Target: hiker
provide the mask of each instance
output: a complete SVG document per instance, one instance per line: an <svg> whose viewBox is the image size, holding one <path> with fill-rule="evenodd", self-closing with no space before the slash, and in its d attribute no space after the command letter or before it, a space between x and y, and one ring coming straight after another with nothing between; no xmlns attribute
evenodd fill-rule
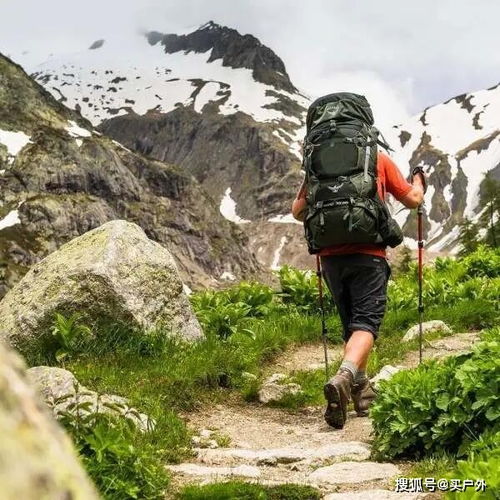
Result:
<svg viewBox="0 0 500 500"><path fill-rule="evenodd" d="M386 257L386 247L399 245L403 239L402 231L389 213L384 202L387 193L391 194L407 208L415 208L422 203L426 186L425 175L421 166L413 170L409 183L403 176L394 162L377 148L377 144L389 147L379 139L379 133L373 125L373 116L367 100L362 96L350 93L336 93L318 99L310 106L307 116L307 133L304 145L304 166L306 177L293 202L292 213L297 220L303 221L309 252L319 255L318 265L336 304L343 326L344 356L338 372L323 386L327 404L325 419L328 424L339 429L343 428L347 417L347 403L352 399L357 416L364 416L376 395L366 375L367 362L385 312L387 283L391 272Z"/></svg>

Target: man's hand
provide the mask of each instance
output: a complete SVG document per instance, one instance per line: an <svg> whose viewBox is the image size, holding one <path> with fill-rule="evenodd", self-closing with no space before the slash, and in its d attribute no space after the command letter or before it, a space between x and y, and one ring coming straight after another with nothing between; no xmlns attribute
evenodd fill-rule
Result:
<svg viewBox="0 0 500 500"><path fill-rule="evenodd" d="M415 167L412 171L410 181L412 185L412 189L400 200L406 207L411 209L416 208L423 202L424 196L427 186L426 179L426 175L422 167Z"/></svg>
<svg viewBox="0 0 500 500"><path fill-rule="evenodd" d="M414 167L411 174L411 178L410 182L414 185L415 185L415 179L419 179L420 181L420 185L422 188L424 193L424 195L427 190L427 186L426 175L424 170L422 166L418 166Z"/></svg>

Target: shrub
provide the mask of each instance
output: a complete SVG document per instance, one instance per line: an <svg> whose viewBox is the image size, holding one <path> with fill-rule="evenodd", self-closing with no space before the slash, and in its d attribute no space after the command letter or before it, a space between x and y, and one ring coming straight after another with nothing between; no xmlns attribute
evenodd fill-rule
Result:
<svg viewBox="0 0 500 500"><path fill-rule="evenodd" d="M134 434L139 432L129 419L111 416L98 411L87 413L83 411L89 409L89 403L77 403L69 406L67 411L60 416L60 421L72 436L75 447L86 470L104 498L116 500L133 499L163 499L168 482L168 477L163 466L155 457L152 446L143 444L140 448L134 445Z"/></svg>
<svg viewBox="0 0 500 500"><path fill-rule="evenodd" d="M311 271L302 271L285 265L281 267L277 273L279 277L281 290L280 296L285 304L288 304L305 313L317 313L319 310L319 300L318 279L315 273ZM323 287L324 295L324 302L326 310L333 311L333 302L326 285Z"/></svg>
<svg viewBox="0 0 500 500"><path fill-rule="evenodd" d="M236 286L229 288L226 292L230 303L242 303L247 305L250 309L248 315L254 317L264 317L270 314L277 306L275 299L275 293L272 288L263 284L256 282L241 282Z"/></svg>
<svg viewBox="0 0 500 500"><path fill-rule="evenodd" d="M455 470L451 475L454 478L463 480L467 479L472 480L484 480L486 484L486 491L475 491L475 488L469 488L464 492L453 492L448 494L448 498L455 499L469 499L473 500L486 499L494 500L500 497L500 476L498 472L500 469L500 430L487 432L469 446L467 453L468 459L464 461L458 461Z"/></svg>
<svg viewBox="0 0 500 500"><path fill-rule="evenodd" d="M191 296L191 302L199 320L206 332L212 332L225 339L237 332L241 332L253 335L253 330L241 328L240 324L241 320L251 317L263 318L267 316L278 307L274 299L275 294L271 288L263 284L252 282L243 282L226 290L218 291L209 290L196 293Z"/></svg>
<svg viewBox="0 0 500 500"><path fill-rule="evenodd" d="M485 246L480 246L476 251L464 258L464 264L466 273L468 277L488 277L492 278L500 276L500 249L495 249Z"/></svg>
<svg viewBox="0 0 500 500"><path fill-rule="evenodd" d="M389 381L381 383L379 395L371 411L375 436L375 448L382 456L394 458L398 456L419 457L433 453L458 452L459 456L464 454L464 448L486 430L492 428L500 422L500 396L498 392L500 381L500 330L496 329L489 332L483 341L477 344L471 353L448 358L442 362L427 362L415 369L399 372Z"/></svg>

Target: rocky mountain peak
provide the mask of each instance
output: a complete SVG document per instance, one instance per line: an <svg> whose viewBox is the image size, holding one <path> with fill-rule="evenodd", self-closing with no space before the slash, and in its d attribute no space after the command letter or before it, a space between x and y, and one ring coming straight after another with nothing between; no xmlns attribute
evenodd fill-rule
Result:
<svg viewBox="0 0 500 500"><path fill-rule="evenodd" d="M251 69L255 80L290 92L297 92L288 75L283 61L268 47L264 45L255 37L249 34L242 35L236 30L210 21L193 32L185 35L169 34L164 34L154 31L147 33L146 37L151 45L159 43L163 46L166 53L173 53L181 51L202 53L212 50L208 63L222 58L222 65L234 68L244 68Z"/></svg>

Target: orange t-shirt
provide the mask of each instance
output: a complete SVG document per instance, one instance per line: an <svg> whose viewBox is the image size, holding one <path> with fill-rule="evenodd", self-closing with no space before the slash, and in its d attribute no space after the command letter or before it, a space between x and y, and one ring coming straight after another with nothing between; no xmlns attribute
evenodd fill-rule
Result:
<svg viewBox="0 0 500 500"><path fill-rule="evenodd" d="M403 176L396 165L388 155L378 151L377 164L378 177L377 182L378 194L381 199L385 200L386 194L390 193L399 201L410 191L412 187ZM341 244L331 246L320 251L319 255L323 256L332 255L338 255L359 253L385 257L386 253L385 245L369 244Z"/></svg>

